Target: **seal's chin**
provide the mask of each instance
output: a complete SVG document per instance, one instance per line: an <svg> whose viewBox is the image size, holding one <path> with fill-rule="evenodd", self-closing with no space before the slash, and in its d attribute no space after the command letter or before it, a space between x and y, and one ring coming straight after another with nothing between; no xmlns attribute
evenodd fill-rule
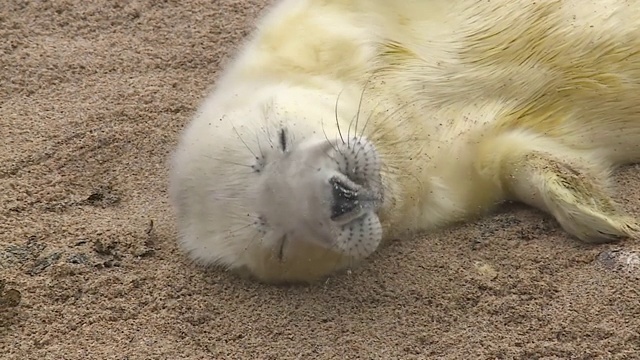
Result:
<svg viewBox="0 0 640 360"><path fill-rule="evenodd" d="M380 173L380 160L373 144L365 138L355 138L345 142L331 142L323 138L304 140L269 160L263 172L257 202L258 208L270 238L277 239L271 246L278 247L279 260L284 262L294 256L302 257L310 255L293 251L288 252L287 247L294 249L305 243L337 255L359 260L366 257L376 250L382 238L382 227L376 212L381 205L383 195Z"/></svg>

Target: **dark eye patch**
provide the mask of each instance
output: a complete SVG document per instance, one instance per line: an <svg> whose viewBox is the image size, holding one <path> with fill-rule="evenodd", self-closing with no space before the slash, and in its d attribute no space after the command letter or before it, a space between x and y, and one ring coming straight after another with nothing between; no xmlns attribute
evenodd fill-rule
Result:
<svg viewBox="0 0 640 360"><path fill-rule="evenodd" d="M282 151L286 151L287 149L287 137L286 130L285 128L281 128L279 134L279 140Z"/></svg>

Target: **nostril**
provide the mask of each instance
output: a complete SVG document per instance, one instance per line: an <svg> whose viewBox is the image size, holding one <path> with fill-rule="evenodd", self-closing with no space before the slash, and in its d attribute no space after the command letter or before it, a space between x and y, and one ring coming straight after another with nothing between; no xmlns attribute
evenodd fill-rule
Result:
<svg viewBox="0 0 640 360"><path fill-rule="evenodd" d="M357 190L351 188L338 178L334 177L330 179L330 183L332 186L332 195L333 199L331 211L331 219L334 220L357 209L359 205L358 194Z"/></svg>

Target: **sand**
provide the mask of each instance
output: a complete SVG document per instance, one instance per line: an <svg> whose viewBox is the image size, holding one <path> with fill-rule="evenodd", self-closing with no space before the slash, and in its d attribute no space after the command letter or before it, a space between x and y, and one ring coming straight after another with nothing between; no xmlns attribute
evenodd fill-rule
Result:
<svg viewBox="0 0 640 360"><path fill-rule="evenodd" d="M482 220L437 233L401 239L376 253L363 267L312 286L275 287L244 280L221 271L193 266L177 248L174 220L167 196L167 158L179 133L214 82L221 64L248 31L265 3L259 0L175 1L38 1L12 0L0 2L0 326L0 359L543 359L630 359L640 357L640 266L638 258L621 259L640 247L632 241L600 246L585 246L568 237L548 215L513 204ZM629 167L618 175L621 202L634 214L640 214L640 167Z"/></svg>

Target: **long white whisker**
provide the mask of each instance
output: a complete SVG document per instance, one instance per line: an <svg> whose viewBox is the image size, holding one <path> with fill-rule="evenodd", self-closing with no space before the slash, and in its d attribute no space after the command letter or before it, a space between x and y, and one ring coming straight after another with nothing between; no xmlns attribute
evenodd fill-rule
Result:
<svg viewBox="0 0 640 360"><path fill-rule="evenodd" d="M343 144L345 144L345 142L341 131L340 124L338 116L338 108L339 100L343 90L341 90L338 95L336 99L334 112L337 129L340 136L340 138Z"/></svg>
<svg viewBox="0 0 640 360"><path fill-rule="evenodd" d="M239 139L245 146L249 151L256 159L258 158L255 153L248 145L244 140L233 123L232 121L232 127Z"/></svg>

